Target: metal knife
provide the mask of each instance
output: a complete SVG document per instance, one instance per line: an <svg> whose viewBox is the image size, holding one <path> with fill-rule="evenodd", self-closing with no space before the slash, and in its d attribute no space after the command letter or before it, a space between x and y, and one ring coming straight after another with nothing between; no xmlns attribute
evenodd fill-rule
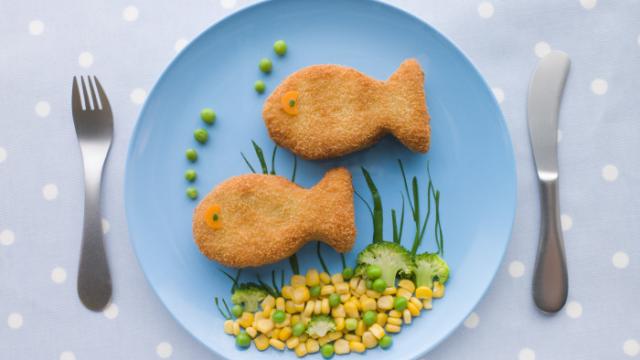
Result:
<svg viewBox="0 0 640 360"><path fill-rule="evenodd" d="M533 282L533 299L538 308L546 312L557 312L565 305L568 292L568 276L560 221L558 183L557 134L559 110L565 84L570 67L570 60L567 54L559 51L553 51L541 59L534 73L529 86L527 114L530 138L540 187L541 203L541 228Z"/></svg>

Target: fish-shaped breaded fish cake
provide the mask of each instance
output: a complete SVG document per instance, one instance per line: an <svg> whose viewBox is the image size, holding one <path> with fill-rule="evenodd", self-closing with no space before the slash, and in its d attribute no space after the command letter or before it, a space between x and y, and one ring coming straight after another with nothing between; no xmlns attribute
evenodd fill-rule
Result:
<svg viewBox="0 0 640 360"><path fill-rule="evenodd" d="M417 60L408 58L386 82L371 78L352 68L338 65L315 65L304 68L290 75L276 88L266 101L263 110L263 117L270 136L278 144L307 159L325 159L345 155L371 146L389 132L413 152L428 152L430 141L430 127L424 89L424 74Z"/></svg>
<svg viewBox="0 0 640 360"><path fill-rule="evenodd" d="M346 168L337 168L328 171L322 180L310 189L305 189L282 177L275 175L249 174L233 177L220 184L201 201L194 211L193 220L193 236L200 250L209 258L229 267L253 267L273 263L291 256L309 241L315 240L324 242L342 253L350 251L354 243L356 232L355 227L352 176Z"/></svg>

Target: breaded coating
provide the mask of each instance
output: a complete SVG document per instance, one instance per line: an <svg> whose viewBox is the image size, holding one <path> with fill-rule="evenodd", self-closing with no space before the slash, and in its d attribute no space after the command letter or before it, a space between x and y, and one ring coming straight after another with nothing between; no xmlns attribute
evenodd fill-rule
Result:
<svg viewBox="0 0 640 360"><path fill-rule="evenodd" d="M274 175L250 174L233 177L220 184L201 201L194 211L193 220L193 237L202 253L209 258L229 267L255 267L276 262L292 255L309 241L322 241L342 253L350 251L355 241L356 230L355 226L352 179L349 171L343 167L329 170L322 180L310 189L303 188L282 177Z"/></svg>
<svg viewBox="0 0 640 360"><path fill-rule="evenodd" d="M380 81L369 77L352 68L338 65L316 65L304 68L287 77L266 100L263 110L263 118L271 138L279 145L306 159L324 159L342 156L371 146L386 134L391 133L408 148L416 152L427 152L430 144L430 127L424 89L424 74L417 60L409 59L402 63L395 73L386 81Z"/></svg>

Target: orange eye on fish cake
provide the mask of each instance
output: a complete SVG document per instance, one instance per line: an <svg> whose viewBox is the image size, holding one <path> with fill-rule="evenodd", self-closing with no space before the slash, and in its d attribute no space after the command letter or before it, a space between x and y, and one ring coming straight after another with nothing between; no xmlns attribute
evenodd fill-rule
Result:
<svg viewBox="0 0 640 360"><path fill-rule="evenodd" d="M299 93L296 91L288 91L282 96L281 101L282 108L287 114L294 115L298 115L298 99Z"/></svg>
<svg viewBox="0 0 640 360"><path fill-rule="evenodd" d="M218 229L222 228L221 215L221 209L220 205L214 204L209 208L205 214L205 219L208 226L213 229Z"/></svg>

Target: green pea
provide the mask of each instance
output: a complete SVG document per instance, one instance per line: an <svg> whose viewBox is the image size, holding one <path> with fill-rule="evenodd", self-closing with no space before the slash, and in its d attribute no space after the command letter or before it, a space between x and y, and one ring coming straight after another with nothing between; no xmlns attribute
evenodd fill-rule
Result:
<svg viewBox="0 0 640 360"><path fill-rule="evenodd" d="M186 150L186 157L190 162L194 162L197 160L198 156L196 149L190 148Z"/></svg>
<svg viewBox="0 0 640 360"><path fill-rule="evenodd" d="M286 319L286 314L285 312L280 310L276 310L273 314L272 316L272 320L276 323L281 323L285 321Z"/></svg>
<svg viewBox="0 0 640 360"><path fill-rule="evenodd" d="M407 307L407 300L405 297L399 296L395 298L394 302L394 306L395 310L400 311L402 311L406 309Z"/></svg>
<svg viewBox="0 0 640 360"><path fill-rule="evenodd" d="M374 281L373 282L372 286L373 290L378 292L381 293L385 290L387 286L386 282L381 278L379 278Z"/></svg>
<svg viewBox="0 0 640 360"><path fill-rule="evenodd" d="M321 291L321 287L317 285L316 286L312 286L310 289L310 296L312 297L316 297L320 296Z"/></svg>
<svg viewBox="0 0 640 360"><path fill-rule="evenodd" d="M341 302L340 296L338 294L334 293L329 296L329 306L333 308L338 306Z"/></svg>
<svg viewBox="0 0 640 360"><path fill-rule="evenodd" d="M342 274L344 280L350 280L353 276L353 270L351 267L347 267L343 269Z"/></svg>
<svg viewBox="0 0 640 360"><path fill-rule="evenodd" d="M200 115L203 122L210 125L214 123L216 119L216 114L213 109L209 108L205 108L201 111Z"/></svg>
<svg viewBox="0 0 640 360"><path fill-rule="evenodd" d="M201 128L194 130L194 136L195 140L202 144L205 144L208 140L208 131L205 129Z"/></svg>
<svg viewBox="0 0 640 360"><path fill-rule="evenodd" d="M320 351L322 356L327 359L332 357L334 354L334 346L331 344L326 344L322 346Z"/></svg>
<svg viewBox="0 0 640 360"><path fill-rule="evenodd" d="M266 86L265 82L261 80L257 80L254 84L254 88L256 92L260 94L264 93Z"/></svg>
<svg viewBox="0 0 640 360"><path fill-rule="evenodd" d="M247 348L249 347L251 343L251 339L249 335L246 332L242 331L236 337L236 345L242 348Z"/></svg>
<svg viewBox="0 0 640 360"><path fill-rule="evenodd" d="M259 69L264 73L270 73L272 70L272 62L271 60L267 58L264 58L260 60L259 65Z"/></svg>
<svg viewBox="0 0 640 360"><path fill-rule="evenodd" d="M240 318L242 315L244 310L242 305L238 304L235 304L231 309L232 314L237 318Z"/></svg>
<svg viewBox="0 0 640 360"><path fill-rule="evenodd" d="M185 179L190 182L196 181L197 175L196 171L192 169L188 169L185 173Z"/></svg>
<svg viewBox="0 0 640 360"><path fill-rule="evenodd" d="M191 199L196 199L198 196L198 192L196 188L194 187L188 187L186 191L186 195Z"/></svg>
<svg viewBox="0 0 640 360"><path fill-rule="evenodd" d="M352 318L347 318L345 322L345 328L349 331L353 331L357 328L357 324L358 322L356 319Z"/></svg>
<svg viewBox="0 0 640 360"><path fill-rule="evenodd" d="M388 335L385 335L380 339L379 344L382 349L386 349L390 347L391 346L393 342L392 338Z"/></svg>
<svg viewBox="0 0 640 360"><path fill-rule="evenodd" d="M378 278L382 275L382 271L380 267L376 265L369 265L367 268L366 272L367 274L367 278L374 280Z"/></svg>
<svg viewBox="0 0 640 360"><path fill-rule="evenodd" d="M304 333L306 329L305 325L301 322L299 322L295 324L292 329L292 334L295 336L300 336Z"/></svg>
<svg viewBox="0 0 640 360"><path fill-rule="evenodd" d="M365 312L362 319L365 325L370 326L374 324L377 320L377 313L373 311L370 310Z"/></svg>
<svg viewBox="0 0 640 360"><path fill-rule="evenodd" d="M274 44L273 46L274 50L277 55L282 56L286 54L287 49L287 45L284 40L277 40Z"/></svg>

